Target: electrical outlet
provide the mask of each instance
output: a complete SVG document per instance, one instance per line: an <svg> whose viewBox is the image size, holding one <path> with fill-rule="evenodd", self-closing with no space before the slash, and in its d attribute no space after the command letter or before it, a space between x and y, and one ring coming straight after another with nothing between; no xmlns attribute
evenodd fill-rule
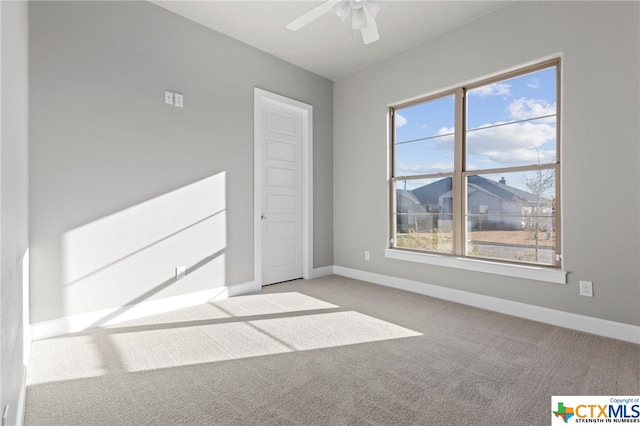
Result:
<svg viewBox="0 0 640 426"><path fill-rule="evenodd" d="M165 103L171 105L175 104L174 103L174 94L173 92L165 91L164 94Z"/></svg>
<svg viewBox="0 0 640 426"><path fill-rule="evenodd" d="M183 266L177 266L176 269L176 280L180 280L185 278L186 272L186 268Z"/></svg>
<svg viewBox="0 0 640 426"><path fill-rule="evenodd" d="M365 251L364 253L364 257L365 261L369 261L370 259L370 253L369 251Z"/></svg>
<svg viewBox="0 0 640 426"><path fill-rule="evenodd" d="M175 93L174 96L174 101L175 99L174 105L178 107L184 107L184 99L183 94L177 93Z"/></svg>
<svg viewBox="0 0 640 426"><path fill-rule="evenodd" d="M593 283L589 281L580 281L579 284L579 293L581 296L592 297L593 297Z"/></svg>

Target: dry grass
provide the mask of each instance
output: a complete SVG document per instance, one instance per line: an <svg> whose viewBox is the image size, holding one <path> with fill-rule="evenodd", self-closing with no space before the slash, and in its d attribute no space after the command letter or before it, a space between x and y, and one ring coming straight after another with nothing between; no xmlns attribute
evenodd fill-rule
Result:
<svg viewBox="0 0 640 426"><path fill-rule="evenodd" d="M407 234L398 235L397 240L398 247L422 249L443 252L451 252L453 248L453 237L451 233L433 232L411 232ZM493 244L516 247L519 246L528 246L530 247L535 245L534 233L526 231L476 231L468 233L468 240L476 244ZM549 236L546 232L541 232L539 239L539 247L555 247L555 236L552 232Z"/></svg>
<svg viewBox="0 0 640 426"><path fill-rule="evenodd" d="M477 231L468 233L468 238L476 243L497 243L503 245L517 246L522 245L535 245L534 233L526 231ZM555 234L551 233L547 239L547 232L541 232L539 239L539 246L550 247L555 246Z"/></svg>

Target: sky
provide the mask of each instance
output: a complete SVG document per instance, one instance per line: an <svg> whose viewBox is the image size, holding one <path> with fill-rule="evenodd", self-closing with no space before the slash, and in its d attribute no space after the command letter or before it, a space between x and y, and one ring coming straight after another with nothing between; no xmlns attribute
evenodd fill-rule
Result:
<svg viewBox="0 0 640 426"><path fill-rule="evenodd" d="M467 91L467 170L478 170L537 164L550 164L556 162L556 98L555 67L552 67ZM396 160L396 176L410 176L439 173L449 173L453 171L455 102L453 95L396 110L395 122ZM517 172L504 176L508 184L526 190L525 181L533 177L532 173ZM407 182L407 189L412 189L425 184L425 181ZM490 179L498 180L505 174L484 176Z"/></svg>

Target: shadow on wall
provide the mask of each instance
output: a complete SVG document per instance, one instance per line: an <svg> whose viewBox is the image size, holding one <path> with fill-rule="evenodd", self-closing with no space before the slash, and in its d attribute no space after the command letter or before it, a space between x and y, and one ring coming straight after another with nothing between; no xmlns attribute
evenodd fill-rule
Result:
<svg viewBox="0 0 640 426"><path fill-rule="evenodd" d="M226 173L221 172L209 177L66 232L61 236L64 315L72 315L118 307L93 325L102 325L118 317L137 304L144 301L189 293L225 285L226 211ZM184 267L186 274L183 280L176 279L176 267Z"/></svg>

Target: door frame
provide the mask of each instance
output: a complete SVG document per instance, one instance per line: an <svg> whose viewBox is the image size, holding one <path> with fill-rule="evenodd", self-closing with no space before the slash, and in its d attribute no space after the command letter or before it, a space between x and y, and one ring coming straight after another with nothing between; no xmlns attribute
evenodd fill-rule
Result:
<svg viewBox="0 0 640 426"><path fill-rule="evenodd" d="M262 254L262 197L263 193L262 168L262 114L261 103L265 101L300 110L302 117L302 156L301 160L302 174L302 271L304 280L312 278L313 252L313 106L299 101L295 100L255 87L254 92L254 282L262 288L262 267L263 263Z"/></svg>

